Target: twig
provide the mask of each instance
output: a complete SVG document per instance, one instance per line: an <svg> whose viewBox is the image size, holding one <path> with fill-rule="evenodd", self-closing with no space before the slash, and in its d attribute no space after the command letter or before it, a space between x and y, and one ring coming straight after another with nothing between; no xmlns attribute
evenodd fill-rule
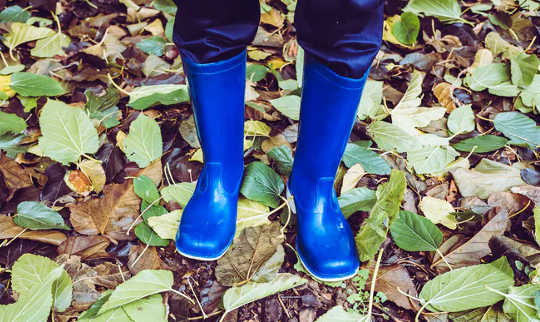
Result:
<svg viewBox="0 0 540 322"><path fill-rule="evenodd" d="M188 276L187 280L191 290L200 309L201 309L202 315L204 319L207 319L208 317L203 308L195 292L189 279L191 278Z"/></svg>
<svg viewBox="0 0 540 322"><path fill-rule="evenodd" d="M452 266L449 264L445 257L439 249L436 250L437 253L445 263L451 271L453 270Z"/></svg>
<svg viewBox="0 0 540 322"><path fill-rule="evenodd" d="M135 224L140 218L145 213L153 206L163 198L161 197L155 200L144 209L141 213L133 222L128 229L126 233L126 235L130 235L129 234L131 230Z"/></svg>
<svg viewBox="0 0 540 322"><path fill-rule="evenodd" d="M371 282L369 300L368 313L367 315L368 319L371 319L372 313L373 304L375 288L377 275L384 250L384 248L380 248L376 263Z"/></svg>
<svg viewBox="0 0 540 322"><path fill-rule="evenodd" d="M278 293L277 297L279 302L282 307L282 308L286 314L289 319L291 319L292 318L286 307L283 302L281 298Z"/></svg>
<svg viewBox="0 0 540 322"><path fill-rule="evenodd" d="M169 291L171 291L176 294L181 296L188 300L190 303L195 304L195 301L185 294L176 290L172 288L170 288Z"/></svg>

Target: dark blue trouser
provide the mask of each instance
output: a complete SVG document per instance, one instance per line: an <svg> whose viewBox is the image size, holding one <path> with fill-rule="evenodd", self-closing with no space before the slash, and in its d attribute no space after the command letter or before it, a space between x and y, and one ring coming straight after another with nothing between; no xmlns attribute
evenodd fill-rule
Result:
<svg viewBox="0 0 540 322"><path fill-rule="evenodd" d="M318 59L338 74L346 77L360 78L371 64L381 45L383 21L383 0L298 0L295 15L295 24L298 41L305 51ZM181 53L198 63L208 63L230 58L238 54L246 48L254 38L259 22L260 15L259 0L175 0L179 9L176 16L173 38Z"/></svg>

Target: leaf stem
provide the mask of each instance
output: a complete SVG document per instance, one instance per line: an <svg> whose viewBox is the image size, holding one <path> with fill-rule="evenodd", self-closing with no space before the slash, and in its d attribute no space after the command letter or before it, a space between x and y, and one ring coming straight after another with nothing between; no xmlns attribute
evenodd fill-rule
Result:
<svg viewBox="0 0 540 322"><path fill-rule="evenodd" d="M376 263L371 282L370 289L369 303L367 316L369 321L370 320L371 320L373 305L374 295L377 276L382 258L383 252L384 252L384 248L380 248Z"/></svg>
<svg viewBox="0 0 540 322"><path fill-rule="evenodd" d="M446 259L445 257L439 249L436 250L437 253L445 263L452 272L453 269L452 267Z"/></svg>
<svg viewBox="0 0 540 322"><path fill-rule="evenodd" d="M201 309L202 315L204 319L207 319L208 317L203 308L199 300L189 279L191 278L188 276L187 280L191 290L200 309Z"/></svg>
<svg viewBox="0 0 540 322"><path fill-rule="evenodd" d="M178 295L182 296L183 297L189 301L190 303L195 304L195 301L185 294L172 288L170 288L169 291L170 291L177 294Z"/></svg>

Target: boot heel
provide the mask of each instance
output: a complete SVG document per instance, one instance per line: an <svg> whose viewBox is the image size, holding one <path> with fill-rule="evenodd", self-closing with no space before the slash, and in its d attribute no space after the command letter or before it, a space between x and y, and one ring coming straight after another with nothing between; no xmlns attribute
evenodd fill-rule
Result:
<svg viewBox="0 0 540 322"><path fill-rule="evenodd" d="M293 195L291 194L289 190L288 185L286 187L286 196L289 207L291 211L295 214L296 214L296 208Z"/></svg>

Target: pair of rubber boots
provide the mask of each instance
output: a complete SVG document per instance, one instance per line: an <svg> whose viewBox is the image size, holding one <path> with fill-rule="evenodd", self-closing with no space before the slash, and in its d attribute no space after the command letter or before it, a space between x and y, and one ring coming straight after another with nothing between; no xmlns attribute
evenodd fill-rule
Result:
<svg viewBox="0 0 540 322"><path fill-rule="evenodd" d="M359 261L351 228L341 212L333 185L337 170L353 126L361 94L368 72L360 79L347 78L337 74L311 56L305 55L298 138L292 172L287 184L287 194L291 208L297 215L296 249L305 268L318 279L328 281L347 279L355 275L359 267ZM221 257L232 243L236 231L237 205L244 169L244 105L246 70L246 51L225 61L199 64L183 56L184 72L188 79L196 127L205 162L192 197L184 209L176 241L177 250L185 257L201 260L215 260Z"/></svg>

